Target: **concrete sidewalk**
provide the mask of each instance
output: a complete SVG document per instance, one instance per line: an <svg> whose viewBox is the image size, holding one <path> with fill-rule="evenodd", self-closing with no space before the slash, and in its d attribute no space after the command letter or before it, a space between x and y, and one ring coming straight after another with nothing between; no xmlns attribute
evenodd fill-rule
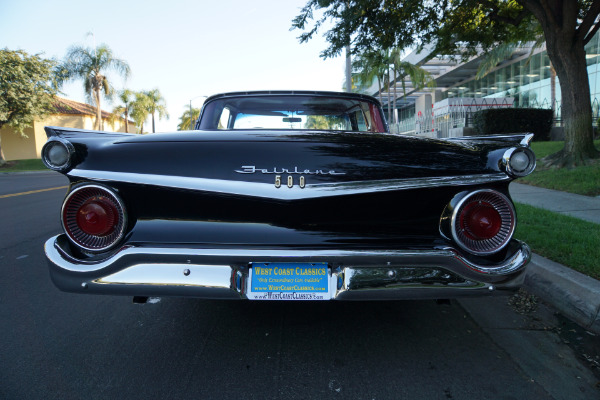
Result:
<svg viewBox="0 0 600 400"><path fill-rule="evenodd" d="M525 279L525 288L552 305L563 314L589 331L600 334L600 281L587 276L555 262L534 254ZM510 193L515 202L523 203L600 224L600 197L589 197L516 183L510 183Z"/></svg>
<svg viewBox="0 0 600 400"><path fill-rule="evenodd" d="M513 182L510 185L510 192L512 197L515 202L523 203L555 212L568 215L592 222L600 224L600 197L591 197L542 188Z"/></svg>

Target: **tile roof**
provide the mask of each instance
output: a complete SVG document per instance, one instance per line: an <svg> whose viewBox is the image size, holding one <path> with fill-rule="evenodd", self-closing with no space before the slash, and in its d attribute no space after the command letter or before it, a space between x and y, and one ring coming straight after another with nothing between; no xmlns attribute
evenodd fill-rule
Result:
<svg viewBox="0 0 600 400"><path fill-rule="evenodd" d="M96 108L88 104L75 101L63 98L56 96L55 100L53 105L57 113L62 114L87 115L96 116ZM108 119L111 115L111 113L102 110L102 119ZM129 122L133 124L133 121L129 121Z"/></svg>

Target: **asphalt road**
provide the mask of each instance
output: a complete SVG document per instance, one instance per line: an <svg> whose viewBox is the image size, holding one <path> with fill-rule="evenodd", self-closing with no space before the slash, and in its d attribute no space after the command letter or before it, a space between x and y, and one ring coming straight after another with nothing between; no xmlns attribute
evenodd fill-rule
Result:
<svg viewBox="0 0 600 400"><path fill-rule="evenodd" d="M6 195L64 186L67 181L57 173L0 175L0 399L9 399L329 399L600 399L600 392L584 384L580 370L562 362L558 386L539 379L535 375L546 376L545 363L555 368L557 356L555 348L545 346L545 338L532 343L515 329L508 339L496 340L488 324L481 326L457 301L443 306L431 301L328 303L274 303L207 301L191 299L156 299L145 305L133 305L130 298L62 293L55 288L49 278L42 247L47 237L60 232L58 211L66 190L58 189L6 197ZM527 348L540 366L533 372L505 348ZM478 310L489 318L497 313L493 303L476 302Z"/></svg>

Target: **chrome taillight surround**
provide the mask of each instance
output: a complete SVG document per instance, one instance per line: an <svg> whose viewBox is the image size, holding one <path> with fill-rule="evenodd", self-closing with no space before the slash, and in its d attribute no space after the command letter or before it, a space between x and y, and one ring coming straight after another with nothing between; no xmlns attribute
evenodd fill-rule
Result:
<svg viewBox="0 0 600 400"><path fill-rule="evenodd" d="M502 166L506 173L513 177L522 177L530 174L536 169L536 160L535 155L531 149L527 147L517 147L508 149L504 154L502 158Z"/></svg>
<svg viewBox="0 0 600 400"><path fill-rule="evenodd" d="M70 241L84 250L92 252L101 252L109 249L119 242L123 236L127 225L127 217L125 209L121 200L113 190L99 185L89 184L87 185L79 186L69 193L63 204L61 215L62 225ZM83 205L93 199L108 203L113 207L116 212L116 216L114 225L110 232L103 235L94 235L84 232L79 226L77 222L77 215Z"/></svg>
<svg viewBox="0 0 600 400"><path fill-rule="evenodd" d="M483 189L472 192L463 197L454 208L451 219L451 233L454 240L461 248L475 255L488 255L496 253L506 246L512 237L516 224L516 213L511 201L504 195L494 190L488 189ZM461 228L459 220L461 215L469 205L478 202L483 203L494 208L499 215L501 220L501 224L499 230L495 236L489 239L479 240L475 239Z"/></svg>
<svg viewBox="0 0 600 400"><path fill-rule="evenodd" d="M69 170L72 166L73 158L75 151L73 144L67 140L57 137L51 137L44 145L41 152L41 158L43 163L51 170L62 172Z"/></svg>

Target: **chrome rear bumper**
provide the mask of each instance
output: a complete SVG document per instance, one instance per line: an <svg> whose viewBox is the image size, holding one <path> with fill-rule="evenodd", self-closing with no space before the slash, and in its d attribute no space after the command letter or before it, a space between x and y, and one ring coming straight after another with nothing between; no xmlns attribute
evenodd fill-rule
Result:
<svg viewBox="0 0 600 400"><path fill-rule="evenodd" d="M514 240L512 255L496 265L477 265L467 259L457 250L450 247L421 250L339 250L209 249L140 247L124 247L107 260L87 262L73 258L68 252L64 234L48 239L44 246L49 263L51 276L58 289L71 292L144 296L183 296L218 299L248 299L249 277L253 262L273 262L327 263L329 267L329 298L341 300L375 300L444 298L493 293L499 290L515 289L522 284L524 267L530 261L531 251L526 244Z"/></svg>

